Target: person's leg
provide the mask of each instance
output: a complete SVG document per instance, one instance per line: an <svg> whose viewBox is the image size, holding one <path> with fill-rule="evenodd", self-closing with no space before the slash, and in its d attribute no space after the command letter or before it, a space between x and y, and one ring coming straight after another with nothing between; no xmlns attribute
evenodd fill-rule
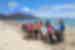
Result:
<svg viewBox="0 0 75 50"><path fill-rule="evenodd" d="M29 31L29 37L32 38L32 31Z"/></svg>
<svg viewBox="0 0 75 50"><path fill-rule="evenodd" d="M52 34L49 34L49 41L52 43L54 43L54 38L53 40Z"/></svg>
<svg viewBox="0 0 75 50"><path fill-rule="evenodd" d="M32 33L32 39L35 39L34 34L35 34L35 30L33 30Z"/></svg>
<svg viewBox="0 0 75 50"><path fill-rule="evenodd" d="M40 29L38 32L38 40L42 40L42 33Z"/></svg>
<svg viewBox="0 0 75 50"><path fill-rule="evenodd" d="M46 43L50 42L50 39L47 37L50 35L47 35L47 32L44 36L44 42Z"/></svg>
<svg viewBox="0 0 75 50"><path fill-rule="evenodd" d="M61 40L61 33L57 31L56 30L55 35L56 37L58 42L62 41Z"/></svg>
<svg viewBox="0 0 75 50"><path fill-rule="evenodd" d="M44 40L44 35L42 30L42 28L40 32L41 40Z"/></svg>
<svg viewBox="0 0 75 50"><path fill-rule="evenodd" d="M59 36L61 36L61 40L64 40L64 31L61 31L61 35Z"/></svg>
<svg viewBox="0 0 75 50"><path fill-rule="evenodd" d="M38 37L38 30L35 30L34 33L34 38L37 39Z"/></svg>

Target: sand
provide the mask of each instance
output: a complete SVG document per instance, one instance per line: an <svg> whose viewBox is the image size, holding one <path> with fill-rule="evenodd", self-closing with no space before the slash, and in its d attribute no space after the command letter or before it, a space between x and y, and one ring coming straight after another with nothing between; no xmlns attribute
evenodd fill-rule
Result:
<svg viewBox="0 0 75 50"><path fill-rule="evenodd" d="M12 22L8 22L8 21L0 21L0 50L63 50L65 48L66 50L71 50L72 49L72 50L75 50L75 48L74 48L75 46L72 47L72 44L71 44L72 42L70 42L75 39L75 37L74 37L75 35L74 35L75 31L74 30L75 28L74 27L71 30L70 27L67 27L66 31L65 31L65 43L56 44L56 45L49 45L42 42L38 40L37 42L36 40L33 41L33 40L30 40L30 41L29 40L23 40L22 37L23 36L22 32L19 29L17 29L17 27L16 27L17 24L14 24L14 22L12 23ZM68 40L71 39L71 40ZM72 34L72 35L71 34ZM72 36L72 37L71 37ZM64 46L65 45L65 46Z"/></svg>
<svg viewBox="0 0 75 50"><path fill-rule="evenodd" d="M65 34L66 32L65 37L65 50L75 50L75 26L70 26L69 28L69 25L66 29Z"/></svg>

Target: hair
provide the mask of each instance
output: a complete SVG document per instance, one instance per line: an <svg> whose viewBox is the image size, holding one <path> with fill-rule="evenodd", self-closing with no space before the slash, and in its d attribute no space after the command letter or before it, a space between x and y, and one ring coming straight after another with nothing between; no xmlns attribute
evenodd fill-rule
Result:
<svg viewBox="0 0 75 50"><path fill-rule="evenodd" d="M46 25L47 28L49 24L50 26L51 24L50 20L47 20L45 25Z"/></svg>

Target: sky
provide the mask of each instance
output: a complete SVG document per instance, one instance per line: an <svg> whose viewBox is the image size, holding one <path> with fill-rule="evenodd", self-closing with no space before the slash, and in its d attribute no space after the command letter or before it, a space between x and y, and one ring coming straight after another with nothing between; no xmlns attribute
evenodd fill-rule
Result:
<svg viewBox="0 0 75 50"><path fill-rule="evenodd" d="M0 0L0 13L5 13L6 14L19 12L23 12L24 14L24 12L31 13L35 14L38 18L39 17L41 16L49 18L50 17L67 17L74 18L75 16L75 0Z"/></svg>

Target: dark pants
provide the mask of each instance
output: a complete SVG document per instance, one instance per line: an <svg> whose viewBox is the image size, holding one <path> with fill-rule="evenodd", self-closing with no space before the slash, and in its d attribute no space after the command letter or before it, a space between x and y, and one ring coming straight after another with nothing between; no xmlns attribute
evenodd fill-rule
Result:
<svg viewBox="0 0 75 50"><path fill-rule="evenodd" d="M39 30L34 30L33 33L35 39L39 38L38 37Z"/></svg>
<svg viewBox="0 0 75 50"><path fill-rule="evenodd" d="M40 33L41 37L41 40L43 40L43 42L48 42L48 38L46 33L46 35L43 35L43 33Z"/></svg>
<svg viewBox="0 0 75 50"><path fill-rule="evenodd" d="M60 36L61 36L61 40L64 40L64 31L59 32L61 33Z"/></svg>
<svg viewBox="0 0 75 50"><path fill-rule="evenodd" d="M49 34L49 40L52 44L53 43L56 41L53 39L53 35L51 33L47 33Z"/></svg>
<svg viewBox="0 0 75 50"><path fill-rule="evenodd" d="M55 31L55 35L57 39L57 40L59 43L62 39L61 40L62 36L62 35L60 31Z"/></svg>
<svg viewBox="0 0 75 50"><path fill-rule="evenodd" d="M28 31L28 34L31 39L32 36L32 31Z"/></svg>

